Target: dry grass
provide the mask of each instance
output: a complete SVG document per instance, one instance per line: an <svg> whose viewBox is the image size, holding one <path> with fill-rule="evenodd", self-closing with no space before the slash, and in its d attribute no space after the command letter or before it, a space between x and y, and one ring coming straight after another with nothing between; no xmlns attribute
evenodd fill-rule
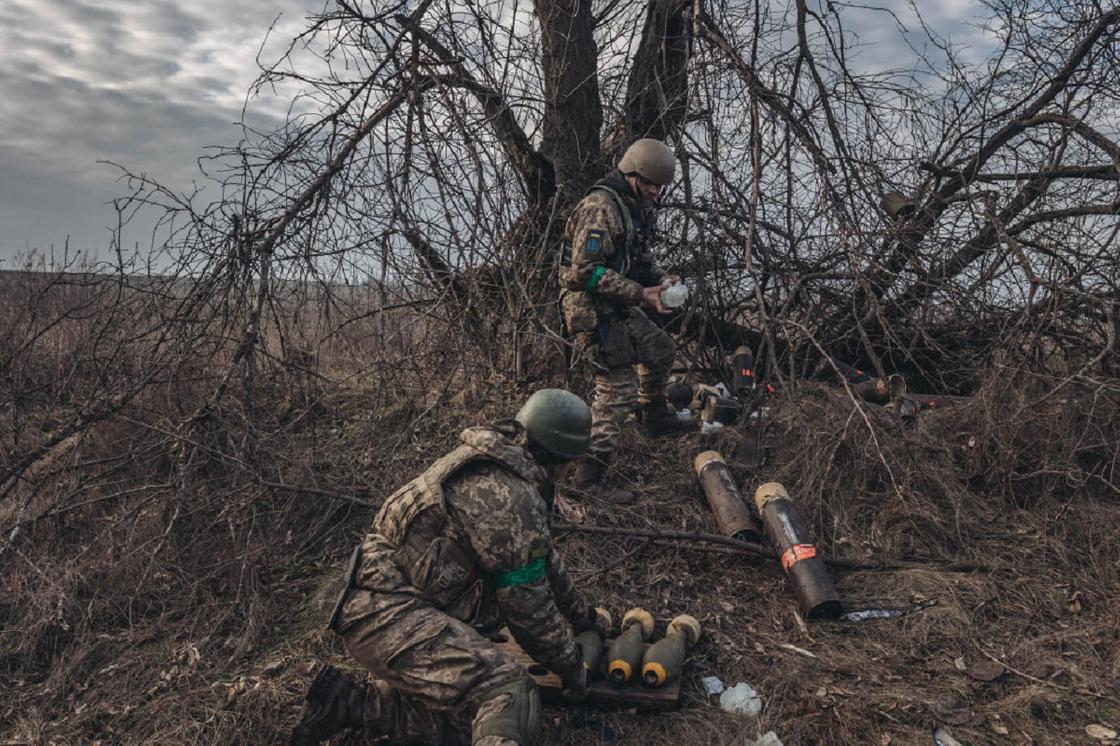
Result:
<svg viewBox="0 0 1120 746"><path fill-rule="evenodd" d="M834 553L854 556L979 561L992 571L968 573L922 570L838 573L836 583L851 608L937 602L910 616L874 622L798 624L792 593L774 563L718 552L569 533L557 537L560 550L589 595L618 613L635 604L651 609L662 624L681 611L697 615L707 632L687 666L684 709L668 716L548 709L546 723L550 743L741 743L773 728L787 743L925 743L939 717L962 743L1082 742L1090 722L1120 726L1120 550L1117 545L1120 384L1114 379L1064 381L1009 368L990 372L968 404L921 415L916 428L904 429L887 410L858 407L841 391L806 383L771 400L764 440L768 464L754 473L736 472L745 494L765 480L785 482L820 545ZM389 380L359 369L357 352L314 361L315 369L344 375L310 375L304 362L287 365L279 345L253 386L260 406L252 451L246 451L244 412L228 400L218 401L193 422L188 441L174 428L203 401L222 367L213 360L152 383L120 412L61 443L0 500L0 530L22 524L21 534L4 551L0 587L0 740L23 742L273 743L287 739L313 666L323 659L346 660L322 625L336 589L337 567L370 519L370 510L314 494L262 486L258 478L378 499L453 444L461 427L507 416L528 391L496 374L470 377L471 362L440 347L402 358ZM700 449L734 450L734 437L648 442L629 431L615 477L640 490L642 501L628 509L586 504L588 521L608 525L715 531L690 467ZM0 412L8 454L33 447L73 401L63 394L69 378L43 375L37 396ZM20 371L80 370L83 326L70 320L50 333L71 336L14 356ZM758 721L736 719L704 700L697 680L707 674L754 685L765 703ZM352 327L357 345L368 352L374 330ZM983 669L994 657L1007 669L992 681ZM9 402L25 387L9 379Z"/></svg>

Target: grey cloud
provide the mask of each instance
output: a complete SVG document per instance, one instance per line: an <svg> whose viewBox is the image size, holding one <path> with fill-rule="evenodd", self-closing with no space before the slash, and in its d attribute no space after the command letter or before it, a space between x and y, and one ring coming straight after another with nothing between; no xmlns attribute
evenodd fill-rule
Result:
<svg viewBox="0 0 1120 746"><path fill-rule="evenodd" d="M0 95L6 104L0 108L0 259L31 245L59 244L70 233L80 245L105 245L106 228L114 219L105 204L123 191L115 172L97 162L107 159L150 174L176 190L187 191L198 177L196 160L205 146L237 142L245 92L256 75L255 58L273 19L283 13L264 58L280 50L303 25L303 17L324 7L327 0L196 0L188 4L167 0L0 0ZM911 54L878 15L848 7L841 10L847 27L860 33L867 45L861 52L863 66L893 66ZM982 37L960 23L970 6L961 0L948 0L936 9L922 7L935 29L952 29L956 41ZM251 102L249 111L259 129L280 121L288 101L281 99ZM891 1L901 15L906 12L906 0Z"/></svg>
<svg viewBox="0 0 1120 746"><path fill-rule="evenodd" d="M910 68L919 62L915 52L924 56L934 65L942 65L945 60L944 52L931 43L922 28L922 22L932 32L949 42L962 63L977 63L985 59L994 41L975 25L984 8L972 0L945 0L936 4L917 2L917 7L906 0L890 0L872 5L844 5L838 13L845 29L857 42L850 50L854 69L870 72Z"/></svg>
<svg viewBox="0 0 1120 746"><path fill-rule="evenodd" d="M286 41L308 12L322 7L322 1L288 0L266 4L244 0L198 0L189 6L166 0L5 0L0 7L0 95L8 103L0 109L0 261L30 246L60 245L71 234L76 245L107 246L107 229L116 218L106 204L124 192L116 171L98 161L112 161L151 175L176 190L189 191L200 176L195 162L206 146L238 142L245 91L256 74L255 55L276 13L284 12L288 25L275 34L276 45ZM251 112L255 125L276 125L280 105L264 103Z"/></svg>

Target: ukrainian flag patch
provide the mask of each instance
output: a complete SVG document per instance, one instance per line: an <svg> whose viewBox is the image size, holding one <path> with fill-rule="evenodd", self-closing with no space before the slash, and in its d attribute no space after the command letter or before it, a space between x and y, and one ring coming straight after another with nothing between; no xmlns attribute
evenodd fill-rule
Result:
<svg viewBox="0 0 1120 746"><path fill-rule="evenodd" d="M589 254L594 254L600 251L602 243L602 239L604 235L604 231L597 229L593 229L588 232L588 235L585 245L585 251Z"/></svg>

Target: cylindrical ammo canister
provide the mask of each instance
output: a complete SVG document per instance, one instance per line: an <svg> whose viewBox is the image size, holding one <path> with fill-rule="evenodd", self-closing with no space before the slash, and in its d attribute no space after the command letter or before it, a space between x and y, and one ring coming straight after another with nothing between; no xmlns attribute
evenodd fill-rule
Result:
<svg viewBox="0 0 1120 746"><path fill-rule="evenodd" d="M722 533L730 538L748 541L759 541L761 537L760 527L757 520L739 491L722 455L716 451L704 451L694 459L694 468L702 488Z"/></svg>
<svg viewBox="0 0 1120 746"><path fill-rule="evenodd" d="M588 630L576 636L574 641L580 653L583 664L589 678L595 675L602 655L603 645L602 637L594 630Z"/></svg>
<svg viewBox="0 0 1120 746"><path fill-rule="evenodd" d="M766 531L778 554L780 562L796 593L802 613L809 619L838 619L843 613L843 606L825 564L803 528L795 506L784 487L779 482L762 484L755 492L754 501Z"/></svg>
<svg viewBox="0 0 1120 746"><path fill-rule="evenodd" d="M654 619L650 613L640 608L634 608L627 611L623 618L621 635L611 641L608 651L608 677L614 684L623 684L630 680L632 676L640 671L645 642L651 637L654 626Z"/></svg>
<svg viewBox="0 0 1120 746"><path fill-rule="evenodd" d="M732 370L732 393L737 396L742 397L748 394L754 388L754 365L753 354L750 348L746 346L740 346L733 352L731 360Z"/></svg>
<svg viewBox="0 0 1120 746"><path fill-rule="evenodd" d="M738 417L739 409L736 400L712 395L705 400L700 419L705 422L716 422L726 425L733 425Z"/></svg>
<svg viewBox="0 0 1120 746"><path fill-rule="evenodd" d="M645 652L642 663L642 683L647 686L658 687L677 676L681 670L689 649L701 636L701 628L697 619L685 613L674 618L669 624L665 638L650 646Z"/></svg>
<svg viewBox="0 0 1120 746"><path fill-rule="evenodd" d="M852 384L853 391L864 400L872 403L883 404L897 400L906 394L907 388L905 378L897 374L893 374L884 379L880 378L868 380Z"/></svg>

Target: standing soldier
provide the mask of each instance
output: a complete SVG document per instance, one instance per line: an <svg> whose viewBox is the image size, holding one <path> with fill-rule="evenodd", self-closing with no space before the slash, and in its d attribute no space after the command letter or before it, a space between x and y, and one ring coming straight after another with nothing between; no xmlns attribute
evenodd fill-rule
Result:
<svg viewBox="0 0 1120 746"><path fill-rule="evenodd" d="M569 336L573 339L576 352L593 366L595 387L591 446L588 456L577 466L573 486L618 504L632 502L635 496L626 490L604 488L604 478L622 426L637 401L641 406L641 428L649 436L695 431L696 423L681 421L666 406L664 391L675 355L673 340L644 314L641 305L668 314L660 296L664 280L680 281L657 266L650 249L655 226L653 203L675 175L675 159L671 150L660 140L646 138L636 141L626 150L615 171L595 184L574 209L568 221L566 235L571 249L560 270L561 304Z"/></svg>
<svg viewBox="0 0 1120 746"><path fill-rule="evenodd" d="M346 576L346 586L329 623L352 655L378 678L361 686L328 665L317 676L308 693L303 718L293 734L292 744L316 744L345 728L363 728L368 736L394 736L394 742L432 744L467 742L487 746L539 743L540 696L527 671L488 640L505 624L526 653L559 675L570 695L579 699L586 691L585 672L573 633L610 627L607 613L590 607L562 567L549 534L548 517L553 481L569 462L585 455L590 441L591 410L578 396L563 390L545 389L531 396L512 421L464 430L462 444L385 500L367 536L356 549Z"/></svg>

